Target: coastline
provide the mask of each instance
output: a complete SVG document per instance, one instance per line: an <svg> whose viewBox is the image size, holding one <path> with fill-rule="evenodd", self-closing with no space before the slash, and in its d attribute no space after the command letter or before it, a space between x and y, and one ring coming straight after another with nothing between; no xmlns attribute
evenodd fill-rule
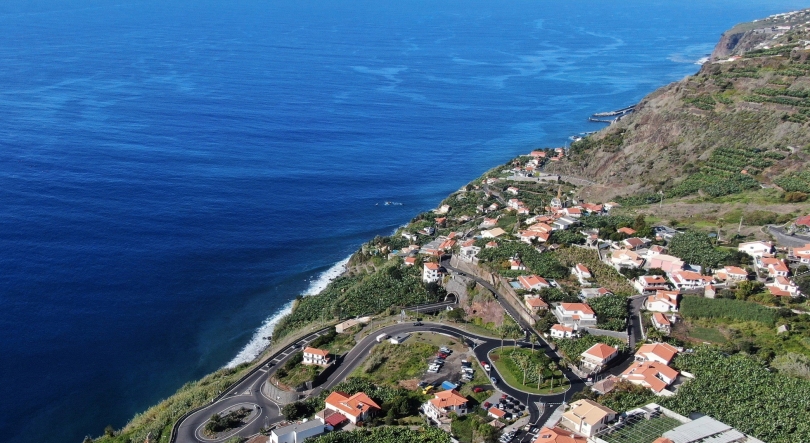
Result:
<svg viewBox="0 0 810 443"><path fill-rule="evenodd" d="M248 343L222 368L231 369L241 364L253 362L262 355L271 343L266 337L272 337L273 331L277 323L292 312L293 307L295 300L291 300L266 318L262 324L254 332ZM336 263L326 270L315 276L311 281L309 286L301 295L306 296L317 295L327 287L330 282L344 273L349 260L353 254L350 255Z"/></svg>

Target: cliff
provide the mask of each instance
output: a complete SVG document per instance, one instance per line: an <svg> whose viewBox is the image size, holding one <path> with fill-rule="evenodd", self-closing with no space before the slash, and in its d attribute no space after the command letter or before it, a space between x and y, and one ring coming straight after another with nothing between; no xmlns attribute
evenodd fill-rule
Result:
<svg viewBox="0 0 810 443"><path fill-rule="evenodd" d="M572 144L566 161L551 165L549 171L582 177L598 183L589 190L591 196L605 200L632 195L657 201L660 191L671 198L694 194L719 196L737 193L762 186L777 186L786 191L810 193L810 173L803 172L810 159L810 39L807 22L810 18L810 10L803 10L777 20L766 19L769 29L777 27L774 23L803 20L802 24L781 27L777 33L756 33L762 23L739 25L724 35L715 50L714 61L705 64L697 74L659 89L639 102L635 112L595 134ZM767 45L762 44L761 35L768 35ZM727 54L736 55L731 61Z"/></svg>

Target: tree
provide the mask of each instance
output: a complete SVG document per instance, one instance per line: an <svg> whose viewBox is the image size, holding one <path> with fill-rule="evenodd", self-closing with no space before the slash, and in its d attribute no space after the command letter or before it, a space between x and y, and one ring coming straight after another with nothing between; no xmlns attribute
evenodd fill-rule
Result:
<svg viewBox="0 0 810 443"><path fill-rule="evenodd" d="M447 319L455 322L459 322L464 320L466 314L463 308L457 307L447 312Z"/></svg>
<svg viewBox="0 0 810 443"><path fill-rule="evenodd" d="M748 299L752 295L760 293L764 289L764 284L760 282L756 281L742 281L737 284L737 288L735 294L736 299L740 300L744 300Z"/></svg>
<svg viewBox="0 0 810 443"><path fill-rule="evenodd" d="M679 257L687 263L696 264L701 266L705 269L712 268L725 261L729 254L726 252L718 250L712 245L711 240L707 235L696 231L689 231L674 236L669 244L670 253L675 256Z"/></svg>

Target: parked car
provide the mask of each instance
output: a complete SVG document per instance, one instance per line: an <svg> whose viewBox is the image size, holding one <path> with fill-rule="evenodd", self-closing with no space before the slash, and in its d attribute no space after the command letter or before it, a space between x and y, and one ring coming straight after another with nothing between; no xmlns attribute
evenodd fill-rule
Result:
<svg viewBox="0 0 810 443"><path fill-rule="evenodd" d="M415 323L414 321L413 326L422 326L423 324L422 322L418 321L416 322Z"/></svg>
<svg viewBox="0 0 810 443"><path fill-rule="evenodd" d="M490 409L492 405L489 401L483 403L483 408L488 409Z"/></svg>
<svg viewBox="0 0 810 443"><path fill-rule="evenodd" d="M436 355L440 358L445 359L448 357L448 354L444 353L439 353Z"/></svg>
<svg viewBox="0 0 810 443"><path fill-rule="evenodd" d="M423 389L423 394L427 394L431 392L433 390L433 386L431 384Z"/></svg>
<svg viewBox="0 0 810 443"><path fill-rule="evenodd" d="M475 387L473 390L474 393L479 393L484 391L484 389L480 387Z"/></svg>

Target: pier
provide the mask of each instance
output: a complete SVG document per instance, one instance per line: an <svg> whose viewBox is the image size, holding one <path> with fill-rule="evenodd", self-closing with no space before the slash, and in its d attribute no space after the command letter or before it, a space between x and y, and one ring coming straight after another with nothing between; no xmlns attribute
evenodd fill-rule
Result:
<svg viewBox="0 0 810 443"><path fill-rule="evenodd" d="M592 117L598 118L599 117L606 117L619 116L633 112L635 109L636 105L632 105L627 107L620 109L608 112L602 112L593 114Z"/></svg>

